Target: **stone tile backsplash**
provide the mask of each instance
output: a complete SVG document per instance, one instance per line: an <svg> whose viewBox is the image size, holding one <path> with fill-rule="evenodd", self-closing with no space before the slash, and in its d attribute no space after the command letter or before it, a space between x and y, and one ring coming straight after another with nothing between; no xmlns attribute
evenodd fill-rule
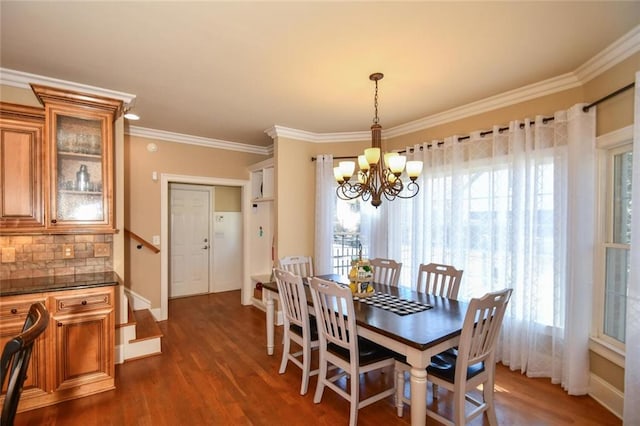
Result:
<svg viewBox="0 0 640 426"><path fill-rule="evenodd" d="M105 272L113 270L112 250L113 246L113 234L96 234L84 235L8 235L0 236L0 279L28 278L52 275L68 275L80 273ZM68 255L65 259L65 250Z"/></svg>

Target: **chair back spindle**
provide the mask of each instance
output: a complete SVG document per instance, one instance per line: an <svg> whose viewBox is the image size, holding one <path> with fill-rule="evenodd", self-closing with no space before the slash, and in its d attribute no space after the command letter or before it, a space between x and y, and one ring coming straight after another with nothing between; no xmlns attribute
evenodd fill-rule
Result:
<svg viewBox="0 0 640 426"><path fill-rule="evenodd" d="M311 256L288 256L279 259L278 263L279 265L279 269L285 270L304 278L308 277L312 277L314 273L313 266L313 262Z"/></svg>
<svg viewBox="0 0 640 426"><path fill-rule="evenodd" d="M416 291L424 293L431 294L452 299L457 299L463 272L463 270L458 270L454 266L432 263L427 264L422 264L419 266L418 277L416 285Z"/></svg>
<svg viewBox="0 0 640 426"><path fill-rule="evenodd" d="M391 259L375 258L370 260L370 263L373 267L373 282L396 287L397 287L399 281L402 264Z"/></svg>

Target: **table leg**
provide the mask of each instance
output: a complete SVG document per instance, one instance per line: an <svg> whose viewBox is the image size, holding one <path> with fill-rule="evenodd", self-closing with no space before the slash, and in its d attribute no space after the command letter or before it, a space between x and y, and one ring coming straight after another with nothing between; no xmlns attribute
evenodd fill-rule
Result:
<svg viewBox="0 0 640 426"><path fill-rule="evenodd" d="M273 294L269 291L265 291L266 323L267 345L267 355L273 355L274 351L274 322L275 311L274 306L275 304Z"/></svg>
<svg viewBox="0 0 640 426"><path fill-rule="evenodd" d="M421 425L421 426L426 424L426 406L427 384L427 376L426 369L422 368L417 368L411 367L411 374L410 382L411 392L411 425L414 426Z"/></svg>

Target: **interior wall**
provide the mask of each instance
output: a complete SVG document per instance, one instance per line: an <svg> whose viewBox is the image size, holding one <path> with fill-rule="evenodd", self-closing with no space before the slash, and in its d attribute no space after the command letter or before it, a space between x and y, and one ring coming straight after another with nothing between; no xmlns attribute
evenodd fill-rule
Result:
<svg viewBox="0 0 640 426"><path fill-rule="evenodd" d="M275 167L277 235L276 248L276 258L295 255L308 255L313 256L315 235L315 163L312 158L319 154L332 154L336 156L351 156L361 154L364 149L370 146L370 141L326 143L314 143L280 137L276 140L274 153Z"/></svg>
<svg viewBox="0 0 640 426"><path fill-rule="evenodd" d="M160 235L160 177L163 173L177 175L198 176L237 179L248 179L247 166L265 159L262 155L163 141L127 135L125 146L125 186L124 190L125 218L125 227L138 235L151 242L154 235ZM159 308L160 302L161 256L146 249L137 250L135 241L131 240L127 243L126 254L127 281L125 285L138 294L150 301L152 308ZM154 152L148 151L147 146L153 142L158 149ZM152 180L153 171L157 172L158 180ZM162 250L169 249L165 247L158 247Z"/></svg>
<svg viewBox="0 0 640 426"><path fill-rule="evenodd" d="M241 187L215 186L215 212L242 212L241 203Z"/></svg>
<svg viewBox="0 0 640 426"><path fill-rule="evenodd" d="M640 68L640 52L639 52L618 64L606 72L586 83L584 87L585 98L588 102L592 102L605 96L635 81L635 74ZM634 107L633 100L634 90L628 90L627 91L608 100L597 106L596 123L596 127L597 135L602 135L633 124ZM635 90L640 90L637 86Z"/></svg>
<svg viewBox="0 0 640 426"><path fill-rule="evenodd" d="M40 103L35 95L31 89L26 89L10 86L4 85L0 85L0 100L4 102L8 102L17 104L24 105L39 107L43 107Z"/></svg>

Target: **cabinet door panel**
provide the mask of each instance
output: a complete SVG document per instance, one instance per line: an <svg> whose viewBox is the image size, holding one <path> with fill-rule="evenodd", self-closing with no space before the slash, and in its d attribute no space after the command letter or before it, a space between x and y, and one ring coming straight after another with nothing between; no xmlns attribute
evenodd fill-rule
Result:
<svg viewBox="0 0 640 426"><path fill-rule="evenodd" d="M57 374L55 390L86 384L106 379L113 379L114 372L112 346L109 342L113 340L113 317L112 312L98 312L94 313L55 318Z"/></svg>
<svg viewBox="0 0 640 426"><path fill-rule="evenodd" d="M29 403L31 399L47 395L47 375L46 371L47 357L47 337L46 332L34 342L34 344L21 397L19 409ZM11 297L0 300L0 348L4 348L5 344L14 337L21 333L28 310L32 303L39 302L45 302L44 298L37 298L29 297L25 298ZM6 382L2 388L2 397L0 397L0 405L2 402L6 391L7 383Z"/></svg>
<svg viewBox="0 0 640 426"><path fill-rule="evenodd" d="M61 229L69 227L77 228L80 224L86 229L112 228L111 193L111 143L103 143L111 140L112 115L93 111L75 111L68 107L60 106L47 107L49 122L49 151L51 160L49 165L50 185L50 228Z"/></svg>
<svg viewBox="0 0 640 426"><path fill-rule="evenodd" d="M45 337L41 336L35 341L27 372L27 377L24 384L21 400L42 395L46 395L46 362ZM3 323L0 323L0 347L4 348L6 343L22 331L22 322L12 323ZM2 395L6 393L7 383L5 383L2 389Z"/></svg>
<svg viewBox="0 0 640 426"><path fill-rule="evenodd" d="M38 230L44 227L43 213L42 162L42 151L43 123L14 120L4 118L6 110L2 109L3 117L0 121L0 229L7 230Z"/></svg>

